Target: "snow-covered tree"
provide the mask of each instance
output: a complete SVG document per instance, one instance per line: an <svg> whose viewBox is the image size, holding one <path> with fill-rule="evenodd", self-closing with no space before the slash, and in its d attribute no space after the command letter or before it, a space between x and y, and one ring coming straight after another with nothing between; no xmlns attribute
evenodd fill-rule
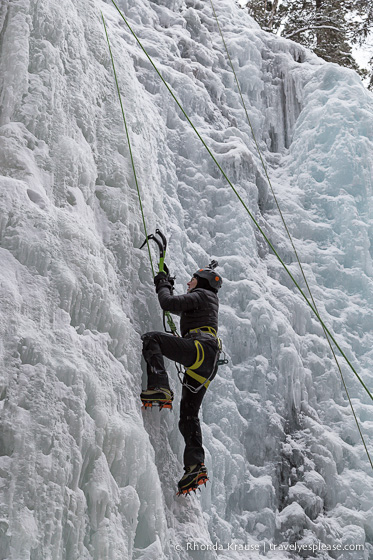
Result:
<svg viewBox="0 0 373 560"><path fill-rule="evenodd" d="M247 7L250 14L259 24L264 30L277 32L280 26L281 22L279 15L278 4L278 0L270 1L272 0L264 0L257 2L254 0L249 0Z"/></svg>
<svg viewBox="0 0 373 560"><path fill-rule="evenodd" d="M352 54L352 45L364 43L373 27L373 3L369 0L284 0L280 2L276 0L262 0L258 2L254 0L248 0L247 7L249 12L265 30L274 32L291 39L311 49L318 55L327 61L337 63L343 66L355 69L364 77L368 72L359 68Z"/></svg>

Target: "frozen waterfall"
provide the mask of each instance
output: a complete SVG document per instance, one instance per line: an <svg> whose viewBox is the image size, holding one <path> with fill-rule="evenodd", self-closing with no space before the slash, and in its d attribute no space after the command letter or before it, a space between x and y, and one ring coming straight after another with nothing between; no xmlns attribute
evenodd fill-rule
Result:
<svg viewBox="0 0 373 560"><path fill-rule="evenodd" d="M2 0L0 7L0 411L0 560L255 560L259 558L365 560L373 559L373 474L323 331L164 87L110 0ZM373 98L354 72L323 61L293 42L264 33L233 0L213 0L256 135L321 315L367 386L373 391L373 167ZM174 411L141 412L139 394L144 382L140 334L163 327L146 251L139 249L144 237L136 189L100 11L106 18L128 124L149 233L160 227L169 237L168 265L176 277L176 293L184 292L191 273L214 257L225 282L221 293L220 331L229 360L210 386L203 403L202 424L210 481L200 494L176 499L176 483L182 472L183 439L178 431L178 405L181 389L174 366L169 364L176 397ZM267 183L209 2L200 0L118 0L119 6L242 197L301 285L301 276ZM351 399L371 456L373 452L373 403L344 361L340 360Z"/></svg>

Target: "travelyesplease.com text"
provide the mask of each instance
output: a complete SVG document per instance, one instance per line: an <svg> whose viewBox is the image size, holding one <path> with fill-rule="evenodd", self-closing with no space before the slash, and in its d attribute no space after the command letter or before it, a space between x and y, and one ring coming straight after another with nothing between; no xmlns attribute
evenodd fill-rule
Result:
<svg viewBox="0 0 373 560"><path fill-rule="evenodd" d="M314 543L285 543L277 544L265 542L261 543L226 543L228 544L212 543L188 542L183 545L179 544L174 545L175 550L179 551L183 550L190 551L206 551L210 550L221 551L250 551L265 552L269 551L294 552L304 552L308 551L314 553L322 551L364 551L364 544L345 544L339 543L328 544L320 542Z"/></svg>

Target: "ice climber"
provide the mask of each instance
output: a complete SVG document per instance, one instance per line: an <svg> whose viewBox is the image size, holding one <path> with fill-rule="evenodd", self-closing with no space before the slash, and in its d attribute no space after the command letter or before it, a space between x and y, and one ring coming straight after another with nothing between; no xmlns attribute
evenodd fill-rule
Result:
<svg viewBox="0 0 373 560"><path fill-rule="evenodd" d="M164 357L183 365L186 369L184 376L180 408L179 429L185 440L184 463L185 474L178 483L179 495L188 493L207 481L207 470L204 464L205 455L202 443L202 435L198 415L201 404L209 384L216 374L219 354L219 342L217 337L219 300L217 294L222 284L222 277L213 269L217 264L214 260L209 267L198 270L187 284L187 293L177 296L173 295L173 280L166 272L159 272L154 279L160 305L163 310L180 315L180 324L181 338L162 332L150 332L143 335L143 355L147 364L148 388L140 394L144 406L156 405L171 408L173 397L164 363Z"/></svg>

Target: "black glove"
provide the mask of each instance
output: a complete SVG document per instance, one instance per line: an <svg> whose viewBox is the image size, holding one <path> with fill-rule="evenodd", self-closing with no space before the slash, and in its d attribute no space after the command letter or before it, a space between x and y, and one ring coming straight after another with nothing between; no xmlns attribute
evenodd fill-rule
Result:
<svg viewBox="0 0 373 560"><path fill-rule="evenodd" d="M162 286L168 286L171 290L173 285L173 279L171 284L169 275L162 271L157 274L154 279L154 282L156 289L157 294L159 290Z"/></svg>

